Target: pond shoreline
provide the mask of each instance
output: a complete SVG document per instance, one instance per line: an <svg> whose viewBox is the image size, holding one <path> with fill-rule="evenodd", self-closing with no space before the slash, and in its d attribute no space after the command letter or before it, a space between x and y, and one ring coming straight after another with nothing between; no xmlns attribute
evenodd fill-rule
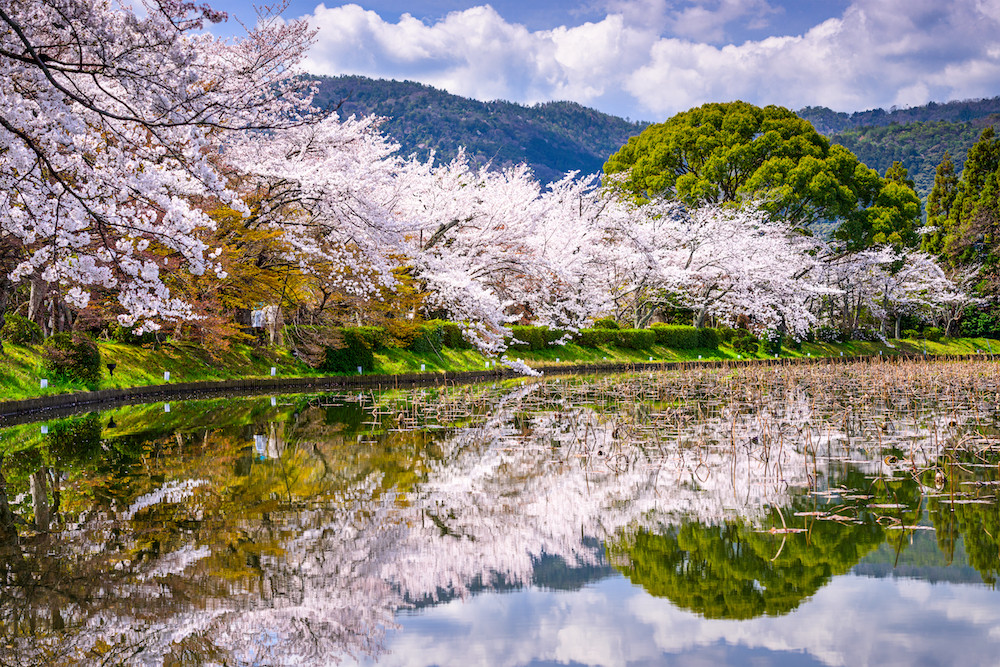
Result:
<svg viewBox="0 0 1000 667"><path fill-rule="evenodd" d="M208 394L249 394L273 392L298 393L324 389L339 390L376 389L380 391L395 388L482 382L526 376L507 368L477 371L450 371L395 374L345 375L310 377L270 377L151 385L50 395L13 401L0 401L0 426L34 421L40 413L60 415L81 411L85 408L153 402L167 398L201 398ZM556 376L599 373L606 374L634 372L683 370L699 368L736 368L740 367L817 364L841 364L871 361L894 363L905 361L958 361L992 359L995 355L979 354L926 356L901 354L889 356L871 355L843 357L791 357L772 359L722 360L703 360L664 362L604 363L550 366L540 365L533 368L546 375Z"/></svg>

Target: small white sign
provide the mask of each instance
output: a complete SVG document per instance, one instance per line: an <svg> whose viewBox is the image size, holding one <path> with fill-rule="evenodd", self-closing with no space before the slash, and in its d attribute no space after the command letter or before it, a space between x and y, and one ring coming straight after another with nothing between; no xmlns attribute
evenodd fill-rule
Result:
<svg viewBox="0 0 1000 667"><path fill-rule="evenodd" d="M276 367L271 367L270 371L270 375L272 376L276 376L276 371L277 371Z"/></svg>
<svg viewBox="0 0 1000 667"><path fill-rule="evenodd" d="M421 371L425 371L425 364L422 363L420 369Z"/></svg>
<svg viewBox="0 0 1000 667"><path fill-rule="evenodd" d="M276 406L276 397L271 397L270 402L271 400L271 406Z"/></svg>
<svg viewBox="0 0 1000 667"><path fill-rule="evenodd" d="M41 425L41 434L48 434L48 429L47 425L43 425L45 424Z"/></svg>
<svg viewBox="0 0 1000 667"><path fill-rule="evenodd" d="M358 366L357 369L357 371L359 375L362 374L362 366Z"/></svg>
<svg viewBox="0 0 1000 667"><path fill-rule="evenodd" d="M170 373L169 371L165 371L164 374L164 381L169 382L170 380Z"/></svg>
<svg viewBox="0 0 1000 667"><path fill-rule="evenodd" d="M170 405L171 404L168 403L164 404L164 411L165 413L169 413L170 411Z"/></svg>
<svg viewBox="0 0 1000 667"><path fill-rule="evenodd" d="M40 389L44 389L48 387L48 379L41 379L40 382Z"/></svg>

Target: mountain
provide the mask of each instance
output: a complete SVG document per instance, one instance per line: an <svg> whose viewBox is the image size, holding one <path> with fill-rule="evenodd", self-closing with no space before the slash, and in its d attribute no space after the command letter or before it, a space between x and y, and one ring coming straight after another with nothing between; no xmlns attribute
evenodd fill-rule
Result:
<svg viewBox="0 0 1000 667"><path fill-rule="evenodd" d="M989 125L1000 124L1000 115L993 115L966 122L937 121L933 122L918 122L852 129L831 135L831 141L842 145L851 150L863 163L883 174L894 161L900 161L908 170L910 177L914 179L917 191L923 198L928 195L933 185L937 165L941 162L945 151L949 152L958 172L962 169L968 149L975 143L984 128Z"/></svg>
<svg viewBox="0 0 1000 667"><path fill-rule="evenodd" d="M931 123L944 121L952 123L965 123L1000 113L1000 96L988 99L954 101L940 104L932 102L922 106L899 109L893 106L889 111L879 108L851 113L835 112L825 107L807 107L796 112L801 117L810 121L820 133L829 136L844 132L852 129L914 123L918 122Z"/></svg>
<svg viewBox="0 0 1000 667"><path fill-rule="evenodd" d="M836 112L824 107L808 107L797 112L800 117L810 121L819 132L852 151L863 163L883 174L894 161L902 162L914 180L918 194L925 198L933 186L935 171L945 152L949 152L957 170L962 170L968 149L975 143L985 126L1000 124L1000 96L990 99L957 101L941 104L935 103L904 109L876 109L849 114Z"/></svg>
<svg viewBox="0 0 1000 667"><path fill-rule="evenodd" d="M324 109L337 108L340 117L374 114L387 117L382 131L399 143L401 153L426 159L433 150L437 161L449 161L463 145L471 161L478 165L490 163L498 168L526 162L541 182L547 183L560 179L567 171L579 171L585 174L601 172L605 159L647 125L599 112L571 102L554 102L527 106L504 101L482 102L450 94L432 87L409 81L376 80L360 76L316 77L318 89L314 104Z"/></svg>
<svg viewBox="0 0 1000 667"><path fill-rule="evenodd" d="M400 153L425 159L433 152L438 162L451 160L462 146L473 164L503 167L525 162L543 184L557 180L567 172L599 173L606 159L648 124L630 121L569 102L553 102L529 106L503 101L483 102L462 97L412 81L378 80L360 76L319 77L315 104L326 109L336 108L341 116L377 114L386 118L382 130L400 145ZM807 107L796 112L834 142L846 146L865 164L883 174L895 160L906 166L919 194L925 198L933 185L935 170L947 150L959 171L968 151L986 126L1000 123L1000 96L990 99L957 101L902 109L875 109L847 114L824 107Z"/></svg>

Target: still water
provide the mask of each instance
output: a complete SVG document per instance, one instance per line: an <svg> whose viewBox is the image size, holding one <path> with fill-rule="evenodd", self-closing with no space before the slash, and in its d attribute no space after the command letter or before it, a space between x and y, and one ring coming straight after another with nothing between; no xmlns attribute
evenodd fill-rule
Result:
<svg viewBox="0 0 1000 667"><path fill-rule="evenodd" d="M0 429L3 482L0 489L0 665L76 664L197 665L603 665L718 664L796 665L995 664L1000 654L1000 506L995 495L1000 478L1000 363L972 362L771 368L537 380L381 393L299 395L159 403Z"/></svg>

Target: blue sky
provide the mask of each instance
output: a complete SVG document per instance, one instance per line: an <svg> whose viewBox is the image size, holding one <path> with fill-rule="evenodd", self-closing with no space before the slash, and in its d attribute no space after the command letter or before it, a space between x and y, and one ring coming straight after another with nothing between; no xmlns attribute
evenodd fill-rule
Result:
<svg viewBox="0 0 1000 667"><path fill-rule="evenodd" d="M292 0L282 16L288 20L305 17L319 32L304 66L312 74L353 74L420 81L454 93L483 100L503 99L525 103L567 99L630 118L656 121L704 102L740 99L758 104L778 104L795 109L814 104L849 111L1000 95L1000 0L597 0L584 0L570 5L552 0L482 2L438 0L402 3L385 0L363 0L357 4L329 4ZM255 16L248 2L219 0L209 3L251 24ZM232 21L213 32L230 34L239 27Z"/></svg>

